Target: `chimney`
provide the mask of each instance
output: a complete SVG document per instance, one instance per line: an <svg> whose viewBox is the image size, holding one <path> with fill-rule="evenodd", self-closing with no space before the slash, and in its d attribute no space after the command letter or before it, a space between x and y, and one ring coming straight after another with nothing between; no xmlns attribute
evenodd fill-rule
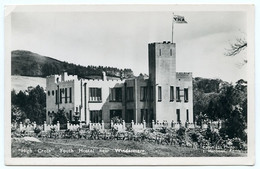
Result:
<svg viewBox="0 0 260 169"><path fill-rule="evenodd" d="M65 81L67 76L67 72L63 71L61 75L61 81Z"/></svg>
<svg viewBox="0 0 260 169"><path fill-rule="evenodd" d="M106 73L105 71L102 71L102 80L105 81L107 80Z"/></svg>

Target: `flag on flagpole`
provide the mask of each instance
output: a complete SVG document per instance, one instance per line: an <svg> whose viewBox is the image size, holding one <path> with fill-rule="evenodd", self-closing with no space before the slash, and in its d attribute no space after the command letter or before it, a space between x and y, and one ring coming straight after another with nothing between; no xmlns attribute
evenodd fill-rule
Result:
<svg viewBox="0 0 260 169"><path fill-rule="evenodd" d="M182 16L177 15L173 15L173 22L176 23L188 23L184 20L186 19Z"/></svg>

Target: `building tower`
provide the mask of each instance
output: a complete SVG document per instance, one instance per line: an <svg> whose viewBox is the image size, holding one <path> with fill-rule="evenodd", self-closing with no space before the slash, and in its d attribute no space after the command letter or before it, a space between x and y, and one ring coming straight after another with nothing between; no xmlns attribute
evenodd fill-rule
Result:
<svg viewBox="0 0 260 169"><path fill-rule="evenodd" d="M176 86L175 81L176 83L176 43L164 42L162 43L153 43L149 44L149 70L150 84L153 90L153 98L154 104L152 104L152 108L154 111L154 119L161 121L169 119L173 119L173 113L170 113L174 103L174 99L170 98L170 94L175 92L169 90L174 90L174 86Z"/></svg>
<svg viewBox="0 0 260 169"><path fill-rule="evenodd" d="M149 68L150 86L153 91L153 101L150 106L150 109L153 109L153 119L160 122L165 121L186 122L193 122L192 83L192 73L176 73L176 44L174 43L164 41L163 43L153 43L149 44L148 48L149 58Z"/></svg>

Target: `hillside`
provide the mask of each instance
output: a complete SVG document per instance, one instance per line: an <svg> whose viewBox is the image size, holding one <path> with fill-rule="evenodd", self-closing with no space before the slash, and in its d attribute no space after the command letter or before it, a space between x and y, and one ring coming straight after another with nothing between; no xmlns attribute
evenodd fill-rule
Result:
<svg viewBox="0 0 260 169"><path fill-rule="evenodd" d="M99 76L98 77L102 75L102 71L106 72L108 76L115 77L120 77L125 78L132 77L134 72L130 69L120 69L112 67L94 66L91 65L87 66L75 65L77 64L69 63L64 61L60 61L52 58L28 51L22 50L16 50L11 52L11 65L12 63L11 74L14 75L26 76L37 77L45 77L52 74L59 74L63 71L67 71L69 73L67 74L77 75L81 78L91 78L95 76Z"/></svg>

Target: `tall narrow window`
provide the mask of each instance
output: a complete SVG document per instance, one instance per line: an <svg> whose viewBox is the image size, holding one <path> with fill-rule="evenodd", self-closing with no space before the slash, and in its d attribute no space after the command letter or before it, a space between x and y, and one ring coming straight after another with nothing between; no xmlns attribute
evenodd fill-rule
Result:
<svg viewBox="0 0 260 169"><path fill-rule="evenodd" d="M110 88L110 101L121 102L122 100L122 88Z"/></svg>
<svg viewBox="0 0 260 169"><path fill-rule="evenodd" d="M161 101L162 99L162 87L160 86L158 86L158 101Z"/></svg>
<svg viewBox="0 0 260 169"><path fill-rule="evenodd" d="M161 49L159 49L159 56L161 56Z"/></svg>
<svg viewBox="0 0 260 169"><path fill-rule="evenodd" d="M184 101L187 102L188 102L188 88L184 88Z"/></svg>
<svg viewBox="0 0 260 169"><path fill-rule="evenodd" d="M127 123L131 123L132 120L134 120L134 113L133 109L128 109L126 112L125 119L126 124Z"/></svg>
<svg viewBox="0 0 260 169"><path fill-rule="evenodd" d="M189 122L189 110L187 108L186 113L186 121Z"/></svg>
<svg viewBox="0 0 260 169"><path fill-rule="evenodd" d="M72 110L70 110L69 118L71 122L72 120Z"/></svg>
<svg viewBox="0 0 260 169"><path fill-rule="evenodd" d="M141 109L141 121L142 123L144 119L147 123L148 119L148 109Z"/></svg>
<svg viewBox="0 0 260 169"><path fill-rule="evenodd" d="M62 103L62 89L60 89L60 103Z"/></svg>
<svg viewBox="0 0 260 169"><path fill-rule="evenodd" d="M65 88L65 103L67 103L67 88Z"/></svg>
<svg viewBox="0 0 260 169"><path fill-rule="evenodd" d="M56 104L58 104L58 90L56 90L55 93L56 95L55 96L56 100Z"/></svg>
<svg viewBox="0 0 260 169"><path fill-rule="evenodd" d="M94 111L90 111L90 121L93 123L101 123L102 119L102 111L100 110L92 110Z"/></svg>
<svg viewBox="0 0 260 169"><path fill-rule="evenodd" d="M172 86L170 86L170 100L171 102L174 101L174 87Z"/></svg>
<svg viewBox="0 0 260 169"><path fill-rule="evenodd" d="M178 87L176 87L176 101L178 102L182 101L180 99L180 88Z"/></svg>
<svg viewBox="0 0 260 169"><path fill-rule="evenodd" d="M147 101L148 97L147 87L140 87L140 101Z"/></svg>
<svg viewBox="0 0 260 169"><path fill-rule="evenodd" d="M172 56L172 49L170 49L170 56Z"/></svg>
<svg viewBox="0 0 260 169"><path fill-rule="evenodd" d="M92 102L101 102L102 101L101 88L89 88L89 101Z"/></svg>
<svg viewBox="0 0 260 169"><path fill-rule="evenodd" d="M72 103L72 88L70 86L69 91L69 102Z"/></svg>
<svg viewBox="0 0 260 169"><path fill-rule="evenodd" d="M178 122L180 122L180 109L176 109L177 121Z"/></svg>
<svg viewBox="0 0 260 169"><path fill-rule="evenodd" d="M134 91L133 87L127 87L127 94L126 95L127 101L133 101L134 99L134 94L133 89Z"/></svg>

